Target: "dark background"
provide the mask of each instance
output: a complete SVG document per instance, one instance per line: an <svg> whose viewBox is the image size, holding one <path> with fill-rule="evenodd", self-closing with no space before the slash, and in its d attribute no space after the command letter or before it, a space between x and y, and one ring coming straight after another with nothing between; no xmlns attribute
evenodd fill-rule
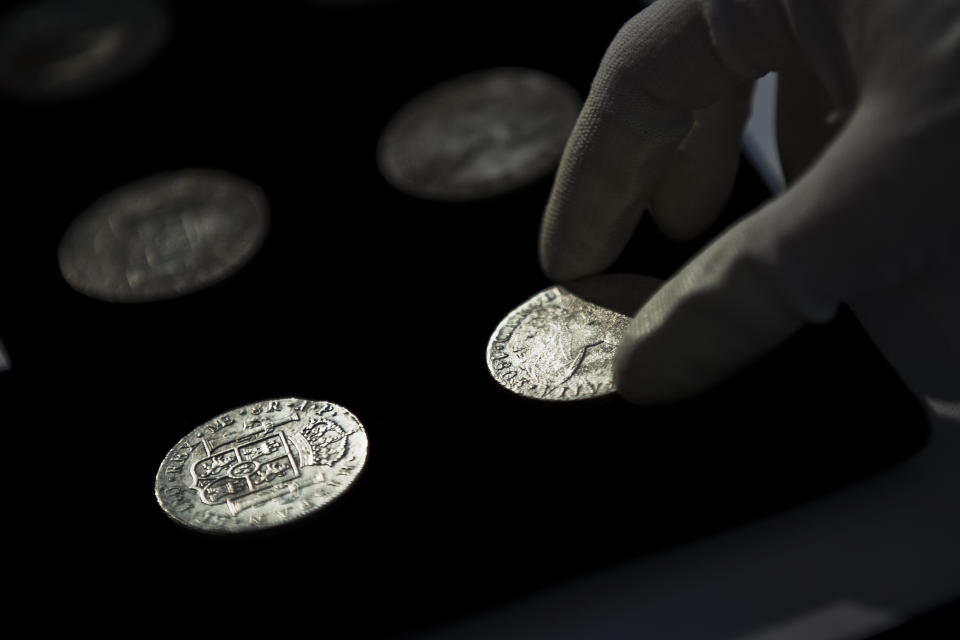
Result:
<svg viewBox="0 0 960 640"><path fill-rule="evenodd" d="M269 623L260 606L302 616L309 628L374 635L433 627L577 575L707 534L810 499L913 453L927 437L923 414L846 310L830 325L805 330L761 364L707 396L670 407L636 407L615 398L564 406L527 401L501 390L485 370L484 350L491 331L509 310L549 284L536 265L536 236L550 178L501 197L466 204L430 204L388 187L375 168L376 139L390 116L412 96L449 77L494 66L529 66L554 74L585 95L606 45L639 2L552 5L548 11L510 3L397 2L334 8L295 2L169 2L174 22L169 43L141 74L94 96L56 104L0 103L4 172L1 333L14 369L1 375L8 430L43 454L24 457L29 548L40 548L30 586L59 603L61 614L110 622L117 611L185 629L223 614L243 624ZM321 514L266 533L220 537L187 531L165 516L152 496L154 475L166 451L193 426L238 405L287 395L329 400L352 409L369 430L370 450L366 468L351 490ZM148 173L211 165L261 184L271 204L272 227L262 251L231 280L181 299L136 306L85 299L64 282L57 267L57 242L72 218L103 193ZM667 277L717 230L768 197L756 174L744 163L723 219L705 238L683 245L666 242L646 220L616 269Z"/></svg>

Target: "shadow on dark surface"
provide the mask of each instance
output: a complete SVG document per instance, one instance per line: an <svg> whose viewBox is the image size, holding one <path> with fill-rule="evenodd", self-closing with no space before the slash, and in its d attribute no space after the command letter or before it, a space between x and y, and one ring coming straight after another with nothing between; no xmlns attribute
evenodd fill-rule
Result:
<svg viewBox="0 0 960 640"><path fill-rule="evenodd" d="M938 607L890 630L871 637L871 640L912 640L920 638L947 638L960 636L960 599Z"/></svg>

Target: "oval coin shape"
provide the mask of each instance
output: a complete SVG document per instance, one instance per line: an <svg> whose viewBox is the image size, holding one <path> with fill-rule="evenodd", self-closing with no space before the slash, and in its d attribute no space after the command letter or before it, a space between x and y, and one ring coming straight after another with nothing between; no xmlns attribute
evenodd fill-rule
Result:
<svg viewBox="0 0 960 640"><path fill-rule="evenodd" d="M359 420L348 410L331 402L286 398L249 404L220 415L195 429L179 441L164 458L156 477L155 494L163 510L172 518L184 526L212 533L225 533L258 530L280 525L320 510L347 490L363 468L367 452L367 436Z"/></svg>
<svg viewBox="0 0 960 640"><path fill-rule="evenodd" d="M0 87L4 92L25 100L49 100L71 98L87 94L116 83L142 68L152 59L168 38L170 18L163 6L151 0L41 0L13 10L0 25Z"/></svg>
<svg viewBox="0 0 960 640"><path fill-rule="evenodd" d="M382 132L378 148L378 164L387 181L400 190L425 199L445 201L471 200L501 194L540 178L556 166L580 110L581 100L575 90L562 80L534 69L508 67L475 72L442 83L413 99L400 109Z"/></svg>
<svg viewBox="0 0 960 640"><path fill-rule="evenodd" d="M103 196L75 219L64 234L59 250L59 262L62 275L74 289L93 298L116 302L144 302L172 298L199 290L225 278L245 264L258 250L266 234L269 218L267 201L261 189L252 183L226 172L213 169L184 169L179 171L157 174L128 184Z"/></svg>

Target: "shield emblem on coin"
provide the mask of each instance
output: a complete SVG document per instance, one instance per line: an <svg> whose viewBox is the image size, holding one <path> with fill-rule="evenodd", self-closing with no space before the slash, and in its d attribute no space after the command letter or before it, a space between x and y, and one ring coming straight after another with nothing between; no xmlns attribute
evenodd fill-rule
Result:
<svg viewBox="0 0 960 640"><path fill-rule="evenodd" d="M298 487L291 482L300 476L300 470L293 451L283 432L279 431L255 440L236 439L219 445L191 467L193 486L203 503L210 505L227 504L232 514L288 491L294 492Z"/></svg>

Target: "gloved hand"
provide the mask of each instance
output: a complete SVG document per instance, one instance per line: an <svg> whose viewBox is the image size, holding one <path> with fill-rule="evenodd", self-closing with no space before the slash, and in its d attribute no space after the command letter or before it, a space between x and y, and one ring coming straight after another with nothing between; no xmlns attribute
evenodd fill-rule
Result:
<svg viewBox="0 0 960 640"><path fill-rule="evenodd" d="M960 1L836 0L660 0L625 24L609 47L566 148L543 219L539 246L542 269L552 279L562 281L604 271L622 251L642 212L648 211L665 235L684 240L703 231L721 210L735 176L741 130L748 114L752 80L771 70L814 73L836 107L831 117L843 123L837 135L789 189L725 231L669 280L635 316L616 355L615 381L621 394L634 402L669 401L702 391L752 362L807 323L828 321L841 303L848 303L883 349L887 336L907 345L886 353L896 364L928 357L937 360L921 378L921 392L960 401L960 173ZM926 339L927 352L912 348Z"/></svg>

